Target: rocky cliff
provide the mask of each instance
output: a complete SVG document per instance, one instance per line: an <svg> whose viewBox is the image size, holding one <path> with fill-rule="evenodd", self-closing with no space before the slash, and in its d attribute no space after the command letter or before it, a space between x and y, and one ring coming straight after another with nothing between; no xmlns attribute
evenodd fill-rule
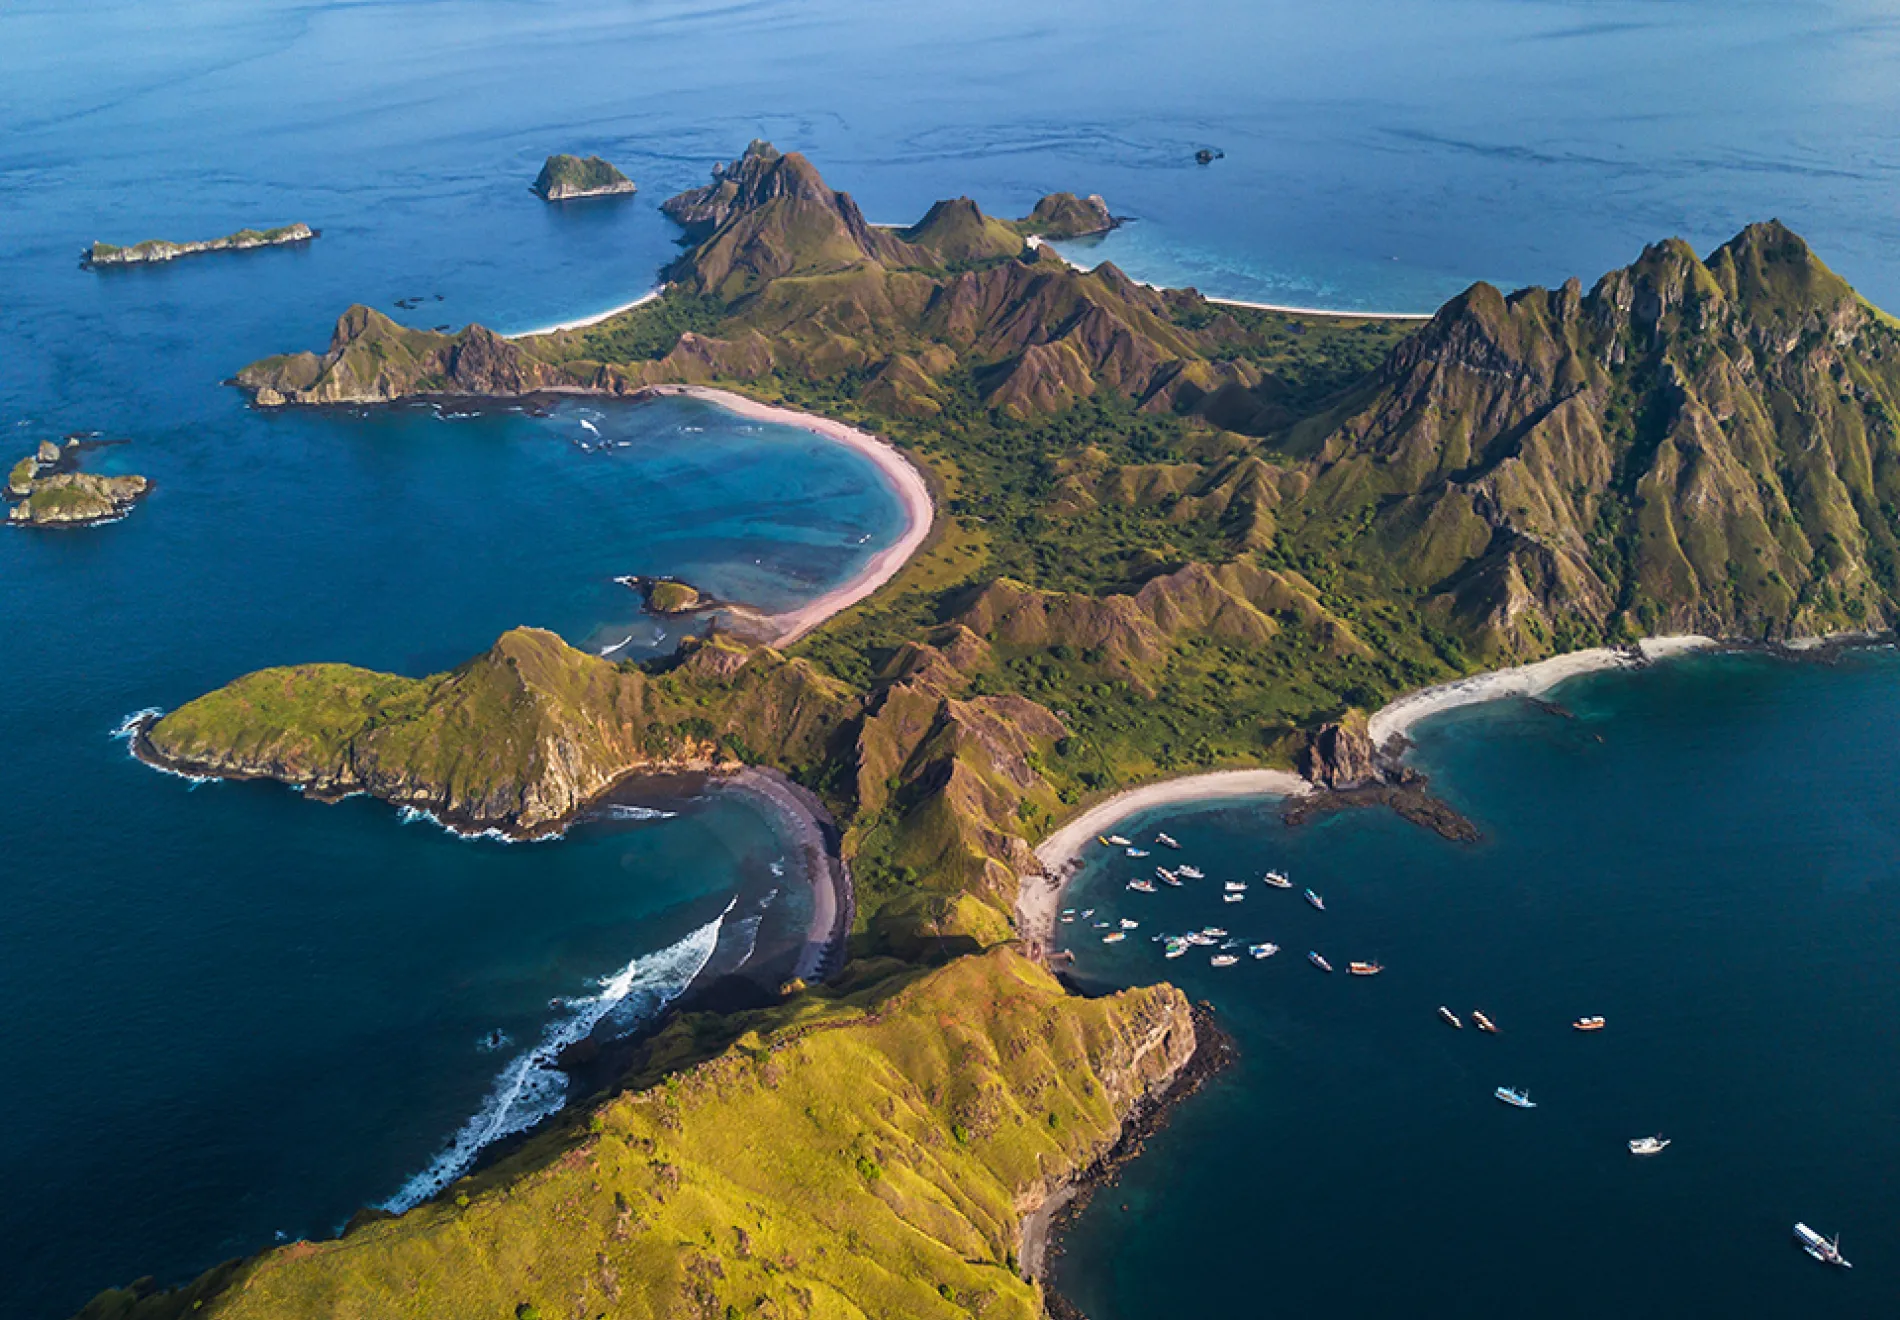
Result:
<svg viewBox="0 0 1900 1320"><path fill-rule="evenodd" d="M1067 995L1047 972L1003 949L916 978L901 974L857 994L803 998L797 1011L771 1010L726 1024L732 1048L657 1085L650 1081L604 1103L582 1127L543 1137L504 1163L399 1218L370 1220L336 1241L292 1244L215 1273L177 1294L105 1293L84 1311L84 1320L244 1320L249 1317L584 1316L850 1315L890 1320L1041 1317L1041 1288L1017 1272L1023 1216L1114 1147L1126 1118L1164 1094L1195 1052L1196 1032L1185 996L1165 985L1090 1000Z"/></svg>
<svg viewBox="0 0 1900 1320"><path fill-rule="evenodd" d="M318 237L318 231L299 222L266 230L244 229L218 239L178 243L164 240L146 240L130 246L118 246L95 241L82 255L82 263L93 268L170 261L184 256L225 251L238 251L305 242Z"/></svg>
<svg viewBox="0 0 1900 1320"><path fill-rule="evenodd" d="M548 157L531 188L549 202L635 193L636 185L616 167L598 156L582 158L571 155L559 154Z"/></svg>
<svg viewBox="0 0 1900 1320"><path fill-rule="evenodd" d="M127 514L135 503L150 492L151 482L139 475L104 476L76 471L81 449L78 440L69 440L65 447L43 440L33 454L21 459L9 471L4 494L17 502L8 512L7 522L18 527L70 527L115 520Z"/></svg>

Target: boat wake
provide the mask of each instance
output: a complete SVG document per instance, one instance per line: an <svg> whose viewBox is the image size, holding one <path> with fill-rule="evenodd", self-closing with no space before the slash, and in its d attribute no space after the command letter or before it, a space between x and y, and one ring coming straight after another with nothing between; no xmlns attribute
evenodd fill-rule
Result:
<svg viewBox="0 0 1900 1320"><path fill-rule="evenodd" d="M679 813L656 808L632 804L607 803L599 808L598 813L604 819L631 821L662 820L675 818Z"/></svg>
<svg viewBox="0 0 1900 1320"><path fill-rule="evenodd" d="M588 1037L610 1015L635 1021L648 1019L685 991L711 958L733 905L731 901L719 915L669 947L636 958L612 976L603 979L596 995L558 1001L567 1014L546 1027L540 1044L513 1059L502 1071L479 1110L467 1121L436 1160L402 1186L383 1206L399 1214L437 1194L469 1170L480 1151L494 1142L530 1128L558 1110L566 1097L567 1078L554 1064L562 1050Z"/></svg>

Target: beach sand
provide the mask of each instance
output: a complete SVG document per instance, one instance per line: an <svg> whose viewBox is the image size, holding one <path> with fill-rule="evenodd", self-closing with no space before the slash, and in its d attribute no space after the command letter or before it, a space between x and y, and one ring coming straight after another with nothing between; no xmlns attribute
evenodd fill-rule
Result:
<svg viewBox="0 0 1900 1320"><path fill-rule="evenodd" d="M513 340L517 340L586 328L603 322L613 317L658 299L667 287L662 285L631 301L593 315L536 329L518 332L504 337Z"/></svg>
<svg viewBox="0 0 1900 1320"><path fill-rule="evenodd" d="M764 798L790 828L796 846L803 853L814 899L805 943L792 975L808 982L819 981L842 966L844 944L854 917L854 894L851 875L839 849L840 836L833 818L814 795L775 770L750 767L735 774L730 781L733 788Z"/></svg>
<svg viewBox="0 0 1900 1320"><path fill-rule="evenodd" d="M1527 665L1485 673L1411 693L1383 707L1370 718L1368 731L1374 747L1383 749L1422 720L1439 712L1510 696L1536 696L1575 676L1593 672L1634 666L1719 645L1714 639L1693 634L1644 639L1634 648L1594 648L1555 656Z"/></svg>
<svg viewBox="0 0 1900 1320"><path fill-rule="evenodd" d="M1035 850L1041 872L1020 877L1016 908L1017 931L1026 946L1045 957L1051 945L1062 893L1077 868L1082 852L1121 819L1145 809L1177 803L1236 798L1300 796L1311 791L1311 784L1290 770L1250 769L1196 774L1137 787L1118 794L1085 811L1045 839Z"/></svg>
<svg viewBox="0 0 1900 1320"><path fill-rule="evenodd" d="M934 516L933 500L923 474L890 443L836 420L759 402L727 391L698 386L658 385L643 392L649 396L684 396L709 402L745 418L801 428L849 447L870 459L899 498L905 514L905 528L897 540L877 553L854 579L797 608L780 614L756 616L771 646L790 645L836 614L870 596L893 577L928 538Z"/></svg>

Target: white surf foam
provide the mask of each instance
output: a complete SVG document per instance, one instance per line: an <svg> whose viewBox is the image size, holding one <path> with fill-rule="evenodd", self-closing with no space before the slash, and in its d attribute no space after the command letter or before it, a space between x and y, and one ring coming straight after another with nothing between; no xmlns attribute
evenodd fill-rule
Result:
<svg viewBox="0 0 1900 1320"><path fill-rule="evenodd" d="M204 784L220 782L219 777L192 773L144 760L137 755L132 742L142 726L164 714L162 708L153 707L140 710L128 715L109 735L112 739L126 742L128 756L148 768L164 774L183 779L194 789Z"/></svg>
<svg viewBox="0 0 1900 1320"><path fill-rule="evenodd" d="M410 805L398 807L398 821L404 825L423 823L432 824L457 839L469 841L490 841L512 844L524 842L552 842L565 837L565 830L559 830L525 839L514 837L495 827L491 827L478 831L462 828L446 823L431 810Z"/></svg>
<svg viewBox="0 0 1900 1320"><path fill-rule="evenodd" d="M634 635L630 634L620 642L602 649L597 653L600 657L604 658L624 648L634 640Z"/></svg>
<svg viewBox="0 0 1900 1320"><path fill-rule="evenodd" d="M564 1100L568 1080L553 1064L563 1049L585 1039L606 1016L636 993L652 1000L646 1013L655 1013L687 989L717 948L721 927L733 908L731 902L719 916L667 948L638 957L612 976L601 980L599 994L561 1001L567 1015L548 1026L539 1045L512 1060L499 1076L480 1109L466 1122L439 1156L383 1205L398 1214L438 1193L466 1172L480 1151L499 1139L525 1130L555 1112Z"/></svg>
<svg viewBox="0 0 1900 1320"><path fill-rule="evenodd" d="M632 804L606 803L599 808L599 814L606 819L637 821L673 819L679 813L655 808Z"/></svg>

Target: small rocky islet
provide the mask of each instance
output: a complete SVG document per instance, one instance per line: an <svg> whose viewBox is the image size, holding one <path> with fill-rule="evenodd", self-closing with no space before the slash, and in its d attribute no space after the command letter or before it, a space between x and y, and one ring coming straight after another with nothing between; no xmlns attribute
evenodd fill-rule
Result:
<svg viewBox="0 0 1900 1320"><path fill-rule="evenodd" d="M596 155L583 158L567 154L557 154L548 157L532 187L533 191L547 201L552 202L631 194L637 190L634 182L613 165Z"/></svg>
<svg viewBox="0 0 1900 1320"><path fill-rule="evenodd" d="M68 437L63 446L49 440L40 442L35 452L19 460L9 471L5 493L14 503L6 518L10 525L32 527L76 527L117 520L152 489L149 479L138 475L105 476L76 470L83 444L79 437Z"/></svg>
<svg viewBox="0 0 1900 1320"><path fill-rule="evenodd" d="M229 235L210 240L181 242L153 238L126 247L96 241L81 253L81 265L87 268L98 268L167 262L185 256L216 252L241 251L303 243L320 236L320 231L300 222L261 230L246 228Z"/></svg>

